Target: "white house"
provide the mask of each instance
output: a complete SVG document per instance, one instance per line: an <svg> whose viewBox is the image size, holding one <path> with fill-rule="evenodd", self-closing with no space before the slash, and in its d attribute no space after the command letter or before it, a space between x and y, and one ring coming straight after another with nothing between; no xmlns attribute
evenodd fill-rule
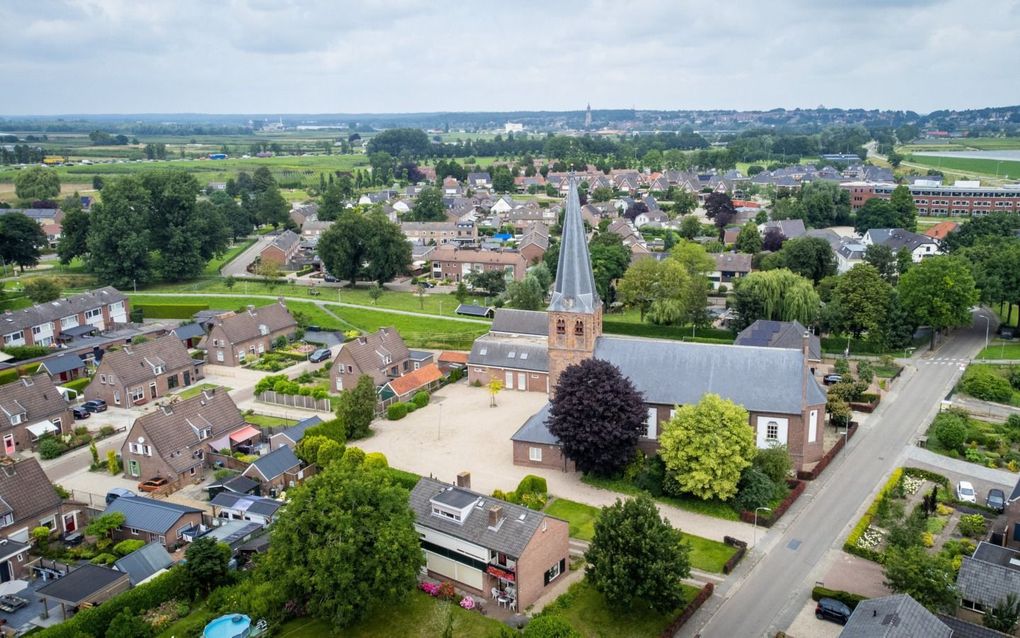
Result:
<svg viewBox="0 0 1020 638"><path fill-rule="evenodd" d="M936 240L928 236L912 232L899 228L892 229L871 229L866 232L862 242L865 246L876 245L883 245L889 247L895 255L904 247L911 253L913 263L918 263L925 258L942 253Z"/></svg>

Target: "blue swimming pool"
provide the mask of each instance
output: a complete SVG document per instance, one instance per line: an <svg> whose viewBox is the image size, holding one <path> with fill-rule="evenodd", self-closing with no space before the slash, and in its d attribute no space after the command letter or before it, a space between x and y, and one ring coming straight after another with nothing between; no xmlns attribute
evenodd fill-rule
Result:
<svg viewBox="0 0 1020 638"><path fill-rule="evenodd" d="M204 638L248 638L251 625L251 621L248 616L240 614L228 614L215 619L206 626L203 633Z"/></svg>

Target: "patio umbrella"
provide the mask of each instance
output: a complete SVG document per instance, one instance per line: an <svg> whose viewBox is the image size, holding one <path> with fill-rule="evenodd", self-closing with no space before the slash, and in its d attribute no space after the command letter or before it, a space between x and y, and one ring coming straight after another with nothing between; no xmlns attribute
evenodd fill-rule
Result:
<svg viewBox="0 0 1020 638"><path fill-rule="evenodd" d="M0 596L7 595L12 595L22 591L28 587L28 582L24 580L12 580L0 584Z"/></svg>

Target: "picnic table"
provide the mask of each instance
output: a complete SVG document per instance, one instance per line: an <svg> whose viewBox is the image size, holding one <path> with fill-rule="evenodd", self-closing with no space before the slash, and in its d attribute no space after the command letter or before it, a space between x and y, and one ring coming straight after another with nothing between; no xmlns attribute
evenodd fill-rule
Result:
<svg viewBox="0 0 1020 638"><path fill-rule="evenodd" d="M0 611L12 613L24 606L28 604L28 600L19 596L9 595L2 595L0 598Z"/></svg>

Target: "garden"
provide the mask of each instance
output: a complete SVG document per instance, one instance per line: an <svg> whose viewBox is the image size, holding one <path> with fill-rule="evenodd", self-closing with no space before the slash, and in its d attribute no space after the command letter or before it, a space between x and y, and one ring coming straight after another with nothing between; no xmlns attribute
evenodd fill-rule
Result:
<svg viewBox="0 0 1020 638"><path fill-rule="evenodd" d="M104 425L96 432L92 432L85 426L75 427L72 433L60 435L45 435L39 438L36 445L41 458L47 460L56 458L68 452L91 444L97 441L111 436L116 433L116 429L110 425Z"/></svg>
<svg viewBox="0 0 1020 638"><path fill-rule="evenodd" d="M1020 367L1006 365L970 364L967 368L957 387L958 391L980 400L1011 405L1020 407Z"/></svg>
<svg viewBox="0 0 1020 638"><path fill-rule="evenodd" d="M934 452L953 458L963 459L991 468L1003 468L1013 472L1020 471L1020 415L1012 415L1004 422L995 422L978 419L960 408L952 408L937 414L927 432L927 448Z"/></svg>
<svg viewBox="0 0 1020 638"><path fill-rule="evenodd" d="M221 390L225 392L230 392L231 388L211 383L201 383L186 388L177 393L176 396L183 400L192 398L207 390Z"/></svg>
<svg viewBox="0 0 1020 638"><path fill-rule="evenodd" d="M271 391L281 394L309 396L315 399L321 399L332 398L329 391L328 370L324 378L311 372L305 372L291 380L286 374L266 376L259 380L254 389L255 396L264 392Z"/></svg>

